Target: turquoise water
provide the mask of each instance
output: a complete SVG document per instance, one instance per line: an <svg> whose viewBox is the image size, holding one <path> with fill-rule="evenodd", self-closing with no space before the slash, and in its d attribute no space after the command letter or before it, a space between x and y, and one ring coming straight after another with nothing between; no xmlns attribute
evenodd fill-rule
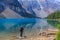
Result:
<svg viewBox="0 0 60 40"><path fill-rule="evenodd" d="M29 32L30 33L35 33L36 34L43 30L47 30L49 28L56 28L57 29L56 25L59 23L55 20L40 19L30 18L22 18L20 19L0 19L0 36L4 34L5 35L12 33L15 34L19 34L19 30L21 26L24 27L24 33L26 30L26 33L25 34ZM54 25L53 26L53 24L54 24Z"/></svg>

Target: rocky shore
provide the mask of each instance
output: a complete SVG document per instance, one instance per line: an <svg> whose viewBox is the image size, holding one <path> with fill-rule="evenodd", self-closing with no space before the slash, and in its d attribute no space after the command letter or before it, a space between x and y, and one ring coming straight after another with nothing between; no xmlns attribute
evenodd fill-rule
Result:
<svg viewBox="0 0 60 40"><path fill-rule="evenodd" d="M25 37L20 38L19 36L13 35L8 36L0 37L0 40L55 40L57 31L55 30L49 29L48 31L44 31L38 34L37 36Z"/></svg>

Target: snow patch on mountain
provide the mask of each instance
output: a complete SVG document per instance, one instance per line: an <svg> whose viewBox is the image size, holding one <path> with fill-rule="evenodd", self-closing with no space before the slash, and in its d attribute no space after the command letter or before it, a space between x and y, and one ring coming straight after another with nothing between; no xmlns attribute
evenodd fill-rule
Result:
<svg viewBox="0 0 60 40"><path fill-rule="evenodd" d="M46 17L53 12L57 10L60 10L60 6L58 2L60 1L58 0L59 1L55 0L37 0L33 1L35 0L29 0L31 1L27 0L23 1L25 0L17 0L20 2L18 3L22 3L21 4L26 10L32 13L33 12L39 17L43 18ZM29 9L30 10L28 10L28 9Z"/></svg>

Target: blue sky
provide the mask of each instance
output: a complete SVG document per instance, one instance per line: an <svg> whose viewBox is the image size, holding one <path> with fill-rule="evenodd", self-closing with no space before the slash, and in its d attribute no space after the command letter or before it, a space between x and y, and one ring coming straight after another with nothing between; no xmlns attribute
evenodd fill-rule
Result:
<svg viewBox="0 0 60 40"><path fill-rule="evenodd" d="M60 2L60 0L56 0L54 1Z"/></svg>

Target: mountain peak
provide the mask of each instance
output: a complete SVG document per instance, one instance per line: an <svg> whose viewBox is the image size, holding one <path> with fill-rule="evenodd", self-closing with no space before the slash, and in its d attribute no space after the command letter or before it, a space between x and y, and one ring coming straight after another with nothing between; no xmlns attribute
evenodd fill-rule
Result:
<svg viewBox="0 0 60 40"><path fill-rule="evenodd" d="M60 2L59 4L60 1L58 0L59 1L55 0L0 0L0 12L2 12L6 6L7 9L8 7L19 14L20 15L26 17L26 16L32 14L30 15L34 15L34 16L43 18L46 17L52 13L53 12L57 10L60 10ZM13 6L14 6L14 8L10 8ZM15 10L18 9L19 8L19 11ZM21 13L20 11L21 9ZM2 8L2 6L3 6L3 7ZM15 8L16 8L17 9L15 9ZM36 9L36 10L35 11L35 9ZM37 12L38 11L40 12ZM22 15L22 13L23 13L23 14ZM29 14L28 15L28 13L29 13ZM43 17L43 16L44 16L45 17Z"/></svg>

